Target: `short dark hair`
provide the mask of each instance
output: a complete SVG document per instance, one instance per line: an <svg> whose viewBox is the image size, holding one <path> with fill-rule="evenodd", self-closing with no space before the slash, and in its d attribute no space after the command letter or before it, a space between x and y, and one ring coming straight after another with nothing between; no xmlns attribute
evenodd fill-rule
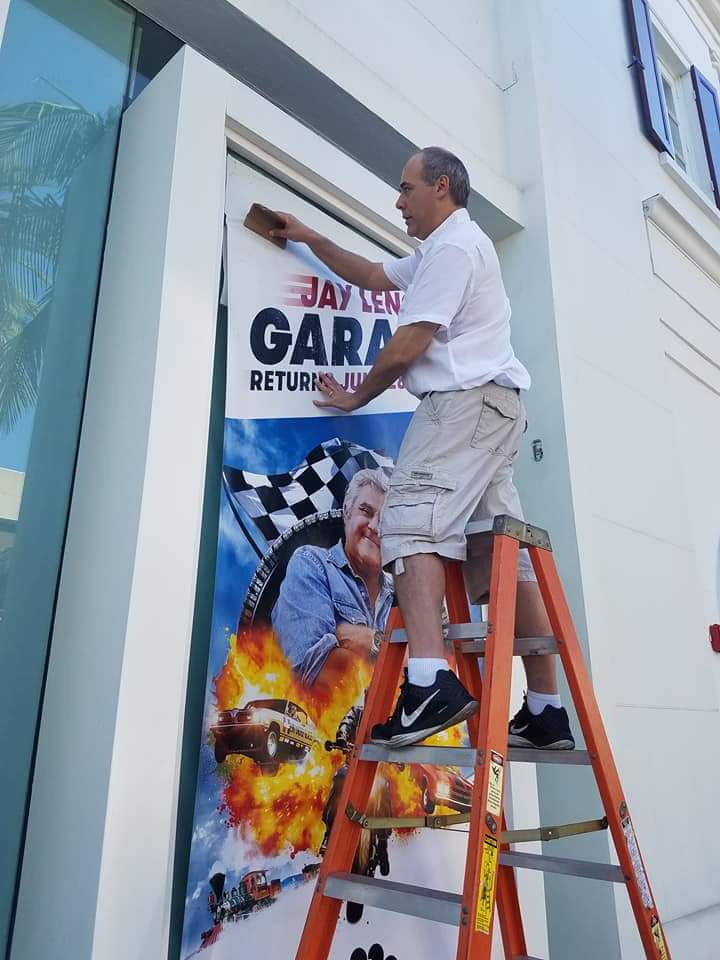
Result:
<svg viewBox="0 0 720 960"><path fill-rule="evenodd" d="M469 199L470 185L468 172L462 161L455 155L443 148L435 146L429 146L419 151L423 167L423 179L428 184L433 184L443 175L447 176L449 184L449 194L454 203L460 207L466 207Z"/></svg>

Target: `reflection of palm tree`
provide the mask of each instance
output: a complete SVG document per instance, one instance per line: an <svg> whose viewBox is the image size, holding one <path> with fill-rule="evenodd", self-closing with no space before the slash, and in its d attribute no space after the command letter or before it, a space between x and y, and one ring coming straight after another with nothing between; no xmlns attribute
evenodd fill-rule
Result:
<svg viewBox="0 0 720 960"><path fill-rule="evenodd" d="M36 402L56 271L62 236L65 194L75 171L116 116L115 111L105 116L90 113L77 103L67 105L37 101L0 108L0 428L8 432Z"/></svg>

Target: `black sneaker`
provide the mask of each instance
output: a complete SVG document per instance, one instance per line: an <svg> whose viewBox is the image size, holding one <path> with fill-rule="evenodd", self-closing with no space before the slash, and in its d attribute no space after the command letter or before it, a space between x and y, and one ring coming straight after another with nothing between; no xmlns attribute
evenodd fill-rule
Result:
<svg viewBox="0 0 720 960"><path fill-rule="evenodd" d="M575 742L571 732L567 712L563 707L557 708L547 705L539 715L532 714L527 705L527 698L525 695L522 707L510 722L508 744L513 747L528 747L551 750L571 750L575 748Z"/></svg>
<svg viewBox="0 0 720 960"><path fill-rule="evenodd" d="M371 743L395 748L412 745L430 736L465 720L477 711L478 703L465 689L451 670L439 670L435 682L429 686L419 686L411 684L406 677L393 713L385 723L374 725L371 734Z"/></svg>

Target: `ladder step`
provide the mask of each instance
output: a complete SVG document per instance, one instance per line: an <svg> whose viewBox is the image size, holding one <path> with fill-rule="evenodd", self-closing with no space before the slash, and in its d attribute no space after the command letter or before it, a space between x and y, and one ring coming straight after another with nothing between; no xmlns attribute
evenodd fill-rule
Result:
<svg viewBox="0 0 720 960"><path fill-rule="evenodd" d="M585 750L543 750L532 748L510 748L508 753L510 762L541 763L565 765L580 765L584 766L591 765L592 761L589 752Z"/></svg>
<svg viewBox="0 0 720 960"><path fill-rule="evenodd" d="M538 637L516 638L514 642L513 655L518 656L547 655L558 654L558 646L554 637L549 636L545 637ZM476 640L467 640L461 644L462 652L481 656L485 655L487 640L481 638ZM454 639L465 639L463 638L450 638Z"/></svg>
<svg viewBox="0 0 720 960"><path fill-rule="evenodd" d="M486 621L474 623L451 624L445 627L443 632L446 639L452 641L461 641L461 652L481 656L485 656L488 625ZM513 652L515 656L558 654L557 642L553 636L539 637L515 638ZM390 643L407 643L406 631L402 628L391 631Z"/></svg>
<svg viewBox="0 0 720 960"><path fill-rule="evenodd" d="M456 926L460 924L461 895L395 882L371 878L350 873L330 874L327 878L324 892L326 896L341 900L361 903L365 905Z"/></svg>
<svg viewBox="0 0 720 960"><path fill-rule="evenodd" d="M446 639L462 641L471 641L487 637L488 625L486 621L475 622L454 624L449 624L443 627L443 634ZM396 629L391 632L390 643L407 643L406 629Z"/></svg>
<svg viewBox="0 0 720 960"><path fill-rule="evenodd" d="M417 745L394 749L374 744L363 744L360 750L360 760L386 762L401 764L423 764L431 766L475 767L476 750L469 747L450 747ZM591 765L590 754L584 750L541 750L530 748L508 748L508 758L511 762L560 764L569 765Z"/></svg>
<svg viewBox="0 0 720 960"><path fill-rule="evenodd" d="M583 877L617 883L626 883L625 877L620 867L613 864L609 864L513 851L501 851L500 856L500 863L513 867L530 869L573 876Z"/></svg>

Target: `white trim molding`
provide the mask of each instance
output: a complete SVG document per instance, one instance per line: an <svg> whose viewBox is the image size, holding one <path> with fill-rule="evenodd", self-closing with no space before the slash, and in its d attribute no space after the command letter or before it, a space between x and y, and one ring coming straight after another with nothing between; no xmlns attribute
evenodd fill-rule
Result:
<svg viewBox="0 0 720 960"><path fill-rule="evenodd" d="M720 33L720 0L694 0L694 5L704 14L715 29Z"/></svg>
<svg viewBox="0 0 720 960"><path fill-rule="evenodd" d="M696 184L671 156L666 153L658 153L659 161L661 166L683 191L716 225L720 228L720 211L713 202Z"/></svg>
<svg viewBox="0 0 720 960"><path fill-rule="evenodd" d="M702 235L677 209L663 194L657 194L643 201L643 208L646 218L651 221L674 243L709 276L720 285L720 250Z"/></svg>

